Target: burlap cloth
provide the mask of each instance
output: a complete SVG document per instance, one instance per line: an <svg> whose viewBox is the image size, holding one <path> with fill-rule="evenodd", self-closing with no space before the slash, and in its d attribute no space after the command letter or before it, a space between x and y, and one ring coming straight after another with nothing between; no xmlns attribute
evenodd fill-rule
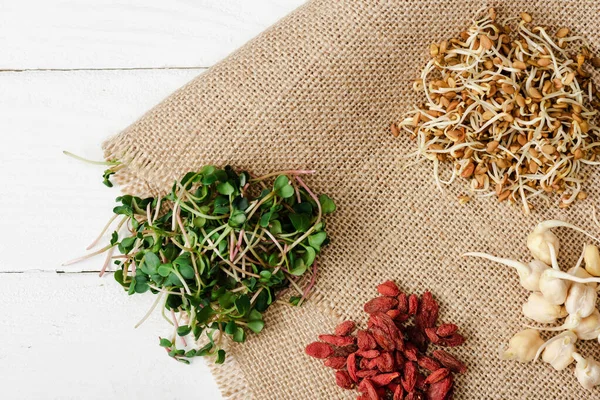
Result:
<svg viewBox="0 0 600 400"><path fill-rule="evenodd" d="M461 206L455 198L462 193L462 181L443 194L434 185L429 163L402 170L400 157L415 147L407 137L393 139L388 126L419 100L410 85L425 61L429 43L457 34L469 24L476 12L490 3L472 0L358 1L312 0L162 102L126 130L104 144L107 157L117 157L128 166L116 176L126 191L143 195L170 188L173 179L204 164L233 165L259 174L295 167L319 170L309 181L318 192L325 192L335 199L339 209L327 222L333 241L323 254L316 295L302 308L275 306L268 311L266 329L259 335L250 335L247 343L232 348L227 364L212 369L224 396L239 399L353 399L357 394L336 388L332 371L303 353L304 346L321 333L329 332L342 317L365 321L361 305L375 294L375 285L387 279L397 280L406 291L419 293L430 288L441 304L441 318L459 324L468 341L466 345L453 351L469 365L469 373L457 378L455 399L579 399L600 396L598 389L591 394L578 386L571 368L559 373L542 363L527 365L499 360L498 349L527 322L520 313L527 294L520 286L513 271L487 262L461 259L460 254L470 249L529 260L524 239L536 222L556 216L592 230L591 206L598 198L598 174L592 174L586 188L591 198L565 211L543 207L527 218L518 208L488 198ZM600 1L523 1L511 0L495 4L501 16L514 16L525 10L550 27L568 26L589 38L595 51L600 39ZM584 238L564 230L558 233L564 245L563 262L574 262ZM581 347L582 354L599 356L597 341ZM197 398L203 398L200 386Z"/></svg>

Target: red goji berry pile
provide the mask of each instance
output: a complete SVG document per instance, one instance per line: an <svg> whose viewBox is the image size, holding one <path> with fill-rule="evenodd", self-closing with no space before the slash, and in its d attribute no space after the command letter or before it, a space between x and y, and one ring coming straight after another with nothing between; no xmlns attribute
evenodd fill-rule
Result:
<svg viewBox="0 0 600 400"><path fill-rule="evenodd" d="M439 306L430 292L425 292L420 299L414 294L409 296L401 292L395 282L387 281L377 287L378 292L382 295L367 302L364 306L364 311L370 314L367 330L359 330L353 335L357 325L352 321L346 321L337 326L333 335L319 335L319 341L309 344L304 351L310 356L325 360L325 365L336 370L335 378L337 385L345 389L356 389L361 393L356 400L381 400L390 398L394 400L448 400L452 398L453 386L453 373L466 373L466 365L444 350L435 349L430 356L426 355L430 343L439 346L452 347L461 345L466 340L459 334L457 325L446 323L437 326Z"/></svg>

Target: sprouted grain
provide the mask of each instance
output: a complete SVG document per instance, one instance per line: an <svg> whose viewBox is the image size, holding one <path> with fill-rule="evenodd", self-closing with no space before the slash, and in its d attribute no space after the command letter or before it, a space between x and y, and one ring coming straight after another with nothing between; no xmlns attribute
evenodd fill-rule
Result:
<svg viewBox="0 0 600 400"><path fill-rule="evenodd" d="M548 27L532 25L533 17L527 13L522 13L516 27L497 23L495 9L490 9L488 15L475 21L471 27L455 38L430 45L430 58L413 87L424 94L426 101L401 122L391 126L395 137L405 130L417 143L418 149L405 157L416 162L432 160L436 185L441 189L443 184L449 185L459 177L467 179L472 197L492 197L522 204L525 213L529 213L535 199L544 199L549 205L553 194L559 194L558 206L564 208L587 196L582 190L583 177L582 166L598 164L600 128L593 121L600 106L600 95L585 68L588 62L594 66L600 65L600 60L591 54L583 37L575 35L564 26L553 33ZM453 163L451 176L445 181L439 177L441 162ZM580 44L579 51L573 52L576 43Z"/></svg>

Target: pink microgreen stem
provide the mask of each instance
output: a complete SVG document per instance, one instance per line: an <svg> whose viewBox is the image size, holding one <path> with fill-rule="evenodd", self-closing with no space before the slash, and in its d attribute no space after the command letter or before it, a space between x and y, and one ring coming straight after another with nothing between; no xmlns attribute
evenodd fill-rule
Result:
<svg viewBox="0 0 600 400"><path fill-rule="evenodd" d="M245 232L243 228L242 228L239 233L238 240L237 238L237 243L234 250L232 256L229 258L233 261L236 256L239 252L241 248L243 237L243 236Z"/></svg>
<svg viewBox="0 0 600 400"><path fill-rule="evenodd" d="M178 328L179 328L179 326L175 313L173 309L171 309L171 313L175 329L176 332ZM184 346L187 346L187 343L184 337L182 335L181 339Z"/></svg>
<svg viewBox="0 0 600 400"><path fill-rule="evenodd" d="M114 247L113 245L109 245L97 251L77 258L66 262L61 265L63 266L67 266L81 261L92 257L103 253L108 250L112 247Z"/></svg>
<svg viewBox="0 0 600 400"><path fill-rule="evenodd" d="M311 279L309 284L305 289L303 294L299 302L298 301L298 305L299 307L308 296L311 290L314 286L315 284L318 271L317 262L315 261L314 260L313 265L312 274Z"/></svg>
<svg viewBox="0 0 600 400"><path fill-rule="evenodd" d="M154 302L150 308L142 318L133 328L137 328L143 324L152 313L153 312L160 301L163 295L163 292L161 291Z"/></svg>
<svg viewBox="0 0 600 400"><path fill-rule="evenodd" d="M282 171L270 173L257 178L252 179L252 181L261 181L268 178L275 176L284 175L301 175L312 174L316 172L315 170L290 170L286 171Z"/></svg>
<svg viewBox="0 0 600 400"><path fill-rule="evenodd" d="M99 271L99 276L102 277L106 271L109 265L112 258L112 255L114 251L115 247L113 245L108 251L106 259L104 264L100 272Z"/></svg>
<svg viewBox="0 0 600 400"><path fill-rule="evenodd" d="M90 250L92 248L96 246L96 245L100 240L106 232L110 226L118 216L118 214L114 214L107 223L102 230L98 236L86 249L86 250Z"/></svg>
<svg viewBox="0 0 600 400"><path fill-rule="evenodd" d="M235 254L235 235L233 231L231 231L230 234L230 243L229 248L230 252L229 255L230 260L233 261Z"/></svg>
<svg viewBox="0 0 600 400"><path fill-rule="evenodd" d="M286 257L285 256L284 251L279 242L272 234L271 232L263 228L264 234L265 232L277 247L280 250L282 258Z"/></svg>
<svg viewBox="0 0 600 400"><path fill-rule="evenodd" d="M185 240L185 245L186 247L190 247L191 243L187 234L187 232L184 226L180 216L179 209L176 216L177 222L181 230L183 236Z"/></svg>

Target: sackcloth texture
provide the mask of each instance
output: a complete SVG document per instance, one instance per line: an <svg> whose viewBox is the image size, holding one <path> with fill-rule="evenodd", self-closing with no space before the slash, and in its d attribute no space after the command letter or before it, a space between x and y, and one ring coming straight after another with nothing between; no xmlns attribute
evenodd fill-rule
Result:
<svg viewBox="0 0 600 400"><path fill-rule="evenodd" d="M464 181L441 192L434 184L431 165L425 162L405 169L401 157L415 149L415 143L406 136L392 137L389 125L424 99L410 86L427 60L429 44L454 36L469 26L476 13L494 4L501 19L528 10L537 22L555 29L566 26L588 38L593 51L600 49L600 1L553 0L486 2L474 0L351 0L313 0L303 6L156 106L131 126L104 143L105 157L121 160L126 166L116 176L124 191L143 196L168 191L174 179L205 164L229 165L258 174L293 168L309 168L319 171L306 179L316 192L330 194L339 208L327 221L332 242L322 254L316 292L309 303L301 307L272 306L266 314L266 328L243 344L231 347L227 364L211 367L224 396L233 399L354 399L357 393L336 388L333 371L304 354L304 347L322 333L329 333L340 320L348 318L366 323L362 305L376 295L375 286L388 278L397 281L404 291L421 293L429 288L441 305L441 319L458 324L468 340L464 346L450 350L468 364L468 374L456 377L454 399L580 399L600 396L597 390L591 395L577 384L572 367L558 373L542 362L525 365L499 359L499 348L528 322L520 313L527 296L513 270L480 260L461 258L463 252L473 250L529 261L525 243L527 234L541 219L560 218L597 233L592 220L592 207L600 195L598 174L590 171L586 185L589 198L566 210L540 206L528 217L517 207L488 198L459 205L456 197L464 192ZM584 242L584 236L560 229L563 250L560 262L573 266ZM580 345L580 352L600 358L597 342Z"/></svg>

